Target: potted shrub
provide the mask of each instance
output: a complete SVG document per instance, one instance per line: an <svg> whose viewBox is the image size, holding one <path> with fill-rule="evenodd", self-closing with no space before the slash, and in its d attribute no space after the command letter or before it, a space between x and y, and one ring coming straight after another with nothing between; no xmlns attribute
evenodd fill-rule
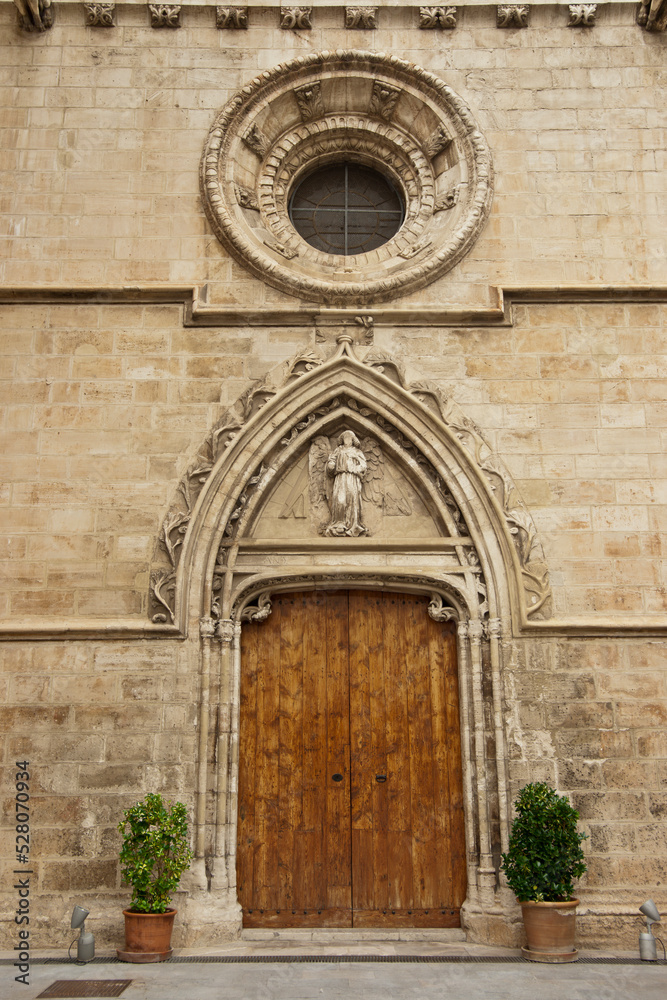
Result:
<svg viewBox="0 0 667 1000"><path fill-rule="evenodd" d="M554 963L575 961L579 956L575 948L575 918L578 899L574 898L573 880L582 876L586 869L581 843L588 835L577 831L578 813L564 796L559 796L546 782L530 783L522 788L515 803L516 815L511 832L508 852L502 856L502 867L509 885L521 905L528 944L522 951L524 957L536 961Z"/></svg>
<svg viewBox="0 0 667 1000"><path fill-rule="evenodd" d="M123 911L125 919L125 950L116 950L120 960L135 962L154 962L166 960L171 954L171 935L176 909L170 907L172 893L177 889L182 873L189 868L193 855L188 846L186 807L180 802L164 804L161 794L148 793L144 799L126 812L118 827L123 836L120 858L122 876L134 888L130 908Z"/></svg>

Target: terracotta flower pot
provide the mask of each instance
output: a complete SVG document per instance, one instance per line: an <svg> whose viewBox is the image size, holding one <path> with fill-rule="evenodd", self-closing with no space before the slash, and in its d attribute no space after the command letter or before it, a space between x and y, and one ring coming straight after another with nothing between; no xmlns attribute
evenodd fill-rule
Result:
<svg viewBox="0 0 667 1000"><path fill-rule="evenodd" d="M171 940L173 924L177 910L172 908L161 914L142 913L124 909L125 925L125 950L117 949L118 958L122 961L142 963L165 961L172 955Z"/></svg>
<svg viewBox="0 0 667 1000"><path fill-rule="evenodd" d="M575 929L576 909L579 899L555 902L521 902L524 924L528 941L527 947L522 948L522 955L529 960L547 963L563 963L577 961L579 952L575 949Z"/></svg>

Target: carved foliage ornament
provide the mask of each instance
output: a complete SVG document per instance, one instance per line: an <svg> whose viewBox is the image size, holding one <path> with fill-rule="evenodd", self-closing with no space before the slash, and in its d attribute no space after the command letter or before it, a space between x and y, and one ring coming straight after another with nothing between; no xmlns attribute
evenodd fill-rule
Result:
<svg viewBox="0 0 667 1000"><path fill-rule="evenodd" d="M422 29L446 29L450 30L456 28L458 8L454 6L446 6L426 7L422 6L419 10L420 21L419 26Z"/></svg>
<svg viewBox="0 0 667 1000"><path fill-rule="evenodd" d="M297 7L281 7L280 14L280 28L287 30L302 30L312 28L312 7L307 7L299 6Z"/></svg>
<svg viewBox="0 0 667 1000"><path fill-rule="evenodd" d="M529 22L530 10L530 5L497 5L497 27L502 28L526 28Z"/></svg>
<svg viewBox="0 0 667 1000"><path fill-rule="evenodd" d="M349 29L355 29L372 30L377 28L377 7L369 7L345 6L345 27Z"/></svg>
<svg viewBox="0 0 667 1000"><path fill-rule="evenodd" d="M591 27L595 24L597 13L597 4L569 4L569 27L579 26L584 27Z"/></svg>
<svg viewBox="0 0 667 1000"><path fill-rule="evenodd" d="M400 364L388 355L368 348L362 362L401 387L441 420L468 453L470 463L484 476L502 511L520 566L528 616L548 617L550 590L546 562L531 516L522 501L507 470L486 444L481 431L437 385L427 380L408 382ZM177 498L164 520L159 533L159 563L151 573L151 617L154 622L174 621L174 600L176 576L182 545L196 501L214 466L248 421L271 399L280 393L290 391L295 379L303 378L326 362L316 351L305 351L271 372L262 380L251 386L217 422L179 485ZM450 514L452 535L467 533L461 513L454 499L437 472L416 446L382 416L346 397L347 406L373 421L407 454L409 459L436 488ZM268 470L260 465L242 487L225 529L225 536L231 538L254 492L262 487ZM381 478L381 453L372 454L376 443L369 439L361 445L367 465L373 466L373 475L361 487L368 490L364 499L373 499L372 494L383 489ZM299 421L281 442L281 448L289 445L300 435L305 434L316 419L340 406L341 400L337 398ZM468 558L473 571L481 574L477 552L470 550ZM485 586L480 576L480 602L486 601Z"/></svg>
<svg viewBox="0 0 667 1000"><path fill-rule="evenodd" d="M399 58L373 52L343 51L308 54L261 74L236 94L215 120L205 145L200 172L202 200L214 233L229 253L260 279L305 300L362 305L422 288L454 266L471 248L486 222L493 194L491 161L488 146L467 106L439 78ZM329 255L309 245L295 230L289 214L289 200L297 180L321 162L355 162L379 169L390 178L405 204L404 224L388 242L369 253L345 256ZM239 186L257 192L260 218L249 218L235 194ZM445 213L436 203L436 192L458 191Z"/></svg>
<svg viewBox="0 0 667 1000"><path fill-rule="evenodd" d="M104 27L115 27L115 3L85 3L84 6L86 17L86 24L89 26Z"/></svg>
<svg viewBox="0 0 667 1000"><path fill-rule="evenodd" d="M218 29L225 30L230 30L247 29L248 25L248 6L216 6L216 25Z"/></svg>
<svg viewBox="0 0 667 1000"><path fill-rule="evenodd" d="M148 4L152 28L167 28L176 29L181 27L180 19L181 11L181 5Z"/></svg>

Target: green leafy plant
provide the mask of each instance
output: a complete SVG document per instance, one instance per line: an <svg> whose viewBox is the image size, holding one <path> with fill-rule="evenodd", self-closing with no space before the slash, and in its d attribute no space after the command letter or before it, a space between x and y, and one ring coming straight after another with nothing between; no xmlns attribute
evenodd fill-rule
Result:
<svg viewBox="0 0 667 1000"><path fill-rule="evenodd" d="M121 870L124 879L133 886L131 911L147 913L165 913L170 903L172 893L177 889L182 873L187 870L193 857L187 842L187 818L186 807L181 803L164 803L161 794L148 793L144 800L125 812L118 828L123 835L123 842L120 854Z"/></svg>
<svg viewBox="0 0 667 1000"><path fill-rule="evenodd" d="M560 796L545 782L535 782L522 787L515 804L516 815L511 832L508 852L502 856L502 866L509 886L520 901L556 902L574 898L573 880L582 876L587 871L581 844L588 834L577 832L578 813L564 796Z"/></svg>

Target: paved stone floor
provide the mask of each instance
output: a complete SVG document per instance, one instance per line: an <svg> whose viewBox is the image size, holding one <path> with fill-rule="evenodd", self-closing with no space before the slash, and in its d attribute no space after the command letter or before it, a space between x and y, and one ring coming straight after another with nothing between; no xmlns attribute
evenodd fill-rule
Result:
<svg viewBox="0 0 667 1000"><path fill-rule="evenodd" d="M31 965L30 986L14 983L12 966L0 966L0 1000L32 999L57 980L132 979L132 983L122 994L123 1000L411 1000L589 1000L664 1000L667 995L667 965L599 963L550 966L524 962L489 961L482 962L385 962L341 961L321 963L312 954L307 962L251 962L239 955L233 964L195 962L152 965L129 965L110 962L83 967L67 963Z"/></svg>

